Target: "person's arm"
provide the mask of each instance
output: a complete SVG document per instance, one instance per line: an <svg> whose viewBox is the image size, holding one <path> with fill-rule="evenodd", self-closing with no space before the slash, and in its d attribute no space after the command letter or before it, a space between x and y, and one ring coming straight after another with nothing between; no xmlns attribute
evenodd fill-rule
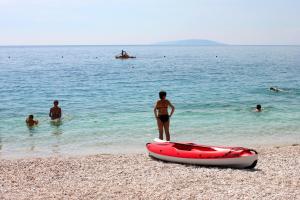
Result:
<svg viewBox="0 0 300 200"><path fill-rule="evenodd" d="M62 112L60 107L59 110L59 118L61 118Z"/></svg>
<svg viewBox="0 0 300 200"><path fill-rule="evenodd" d="M49 117L52 117L52 109L50 109L49 113Z"/></svg>
<svg viewBox="0 0 300 200"><path fill-rule="evenodd" d="M172 116L175 110L175 106L174 108L173 103L172 105L170 101L168 101L169 105L171 108L171 112L169 116L170 118Z"/></svg>
<svg viewBox="0 0 300 200"><path fill-rule="evenodd" d="M154 111L153 109L155 117L156 118L158 118L157 111L157 102L154 107Z"/></svg>

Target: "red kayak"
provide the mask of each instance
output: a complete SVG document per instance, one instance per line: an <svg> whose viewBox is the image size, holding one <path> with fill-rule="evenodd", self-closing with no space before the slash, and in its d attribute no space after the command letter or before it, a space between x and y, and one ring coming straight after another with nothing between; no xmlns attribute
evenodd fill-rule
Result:
<svg viewBox="0 0 300 200"><path fill-rule="evenodd" d="M183 143L169 142L157 139L152 143L147 143L146 146L148 150L150 156L160 160L172 162L190 164L212 166L234 167L237 168L253 168L257 165L258 153L254 150L250 149L241 147L230 147L212 146L208 146L191 143Z"/></svg>

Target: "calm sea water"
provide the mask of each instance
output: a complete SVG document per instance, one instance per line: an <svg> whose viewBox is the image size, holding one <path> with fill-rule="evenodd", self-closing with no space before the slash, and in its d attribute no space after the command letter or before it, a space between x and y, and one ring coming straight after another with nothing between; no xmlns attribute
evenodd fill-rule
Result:
<svg viewBox="0 0 300 200"><path fill-rule="evenodd" d="M158 136L153 111L153 106L157 99L159 90L166 90L170 101L175 105L176 110L171 122L171 139L178 141L185 141L216 145L233 145L244 146L260 144L273 144L300 143L300 46L230 46L208 47L128 46L63 46L59 47L0 47L0 157L4 158L34 156L47 156L56 154L71 155L97 153L123 153L136 151L143 152L145 143ZM59 126L52 126L47 115L54 99L59 99L64 116L63 123ZM28 129L24 121L28 114L34 114L41 124L33 129ZM113 58L123 49L138 57L136 59L121 61ZM257 104L262 104L264 111L260 113L251 112ZM285 91L276 93L269 90L269 86L278 86Z"/></svg>

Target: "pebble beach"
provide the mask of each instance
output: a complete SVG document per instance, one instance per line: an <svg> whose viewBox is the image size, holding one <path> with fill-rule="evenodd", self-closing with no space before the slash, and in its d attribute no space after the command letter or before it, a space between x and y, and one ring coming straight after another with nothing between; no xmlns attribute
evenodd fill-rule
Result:
<svg viewBox="0 0 300 200"><path fill-rule="evenodd" d="M257 166L252 170L196 166L162 162L152 159L146 154L104 154L84 156L68 157L62 156L35 158L13 159L1 159L0 164L0 199L279 199L300 199L300 144L282 146L258 147L259 157Z"/></svg>

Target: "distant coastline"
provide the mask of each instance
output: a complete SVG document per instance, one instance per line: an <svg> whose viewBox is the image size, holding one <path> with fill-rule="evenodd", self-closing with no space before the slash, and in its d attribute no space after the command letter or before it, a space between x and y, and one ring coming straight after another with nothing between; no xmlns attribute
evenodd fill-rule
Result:
<svg viewBox="0 0 300 200"><path fill-rule="evenodd" d="M291 45L289 44L230 44L210 45L198 45L178 44L166 44L155 43L151 44L35 44L31 45L27 44L21 45L0 45L1 48L9 48L32 47L82 47L86 46L91 47L108 46L106 47L113 46L119 47L130 46L193 46L197 47L198 46L231 46L284 46L299 47L300 45L300 44Z"/></svg>
<svg viewBox="0 0 300 200"><path fill-rule="evenodd" d="M211 40L199 39L187 39L185 40L181 40L167 41L155 43L152 45L164 45L185 46L222 46L227 45L227 44Z"/></svg>

